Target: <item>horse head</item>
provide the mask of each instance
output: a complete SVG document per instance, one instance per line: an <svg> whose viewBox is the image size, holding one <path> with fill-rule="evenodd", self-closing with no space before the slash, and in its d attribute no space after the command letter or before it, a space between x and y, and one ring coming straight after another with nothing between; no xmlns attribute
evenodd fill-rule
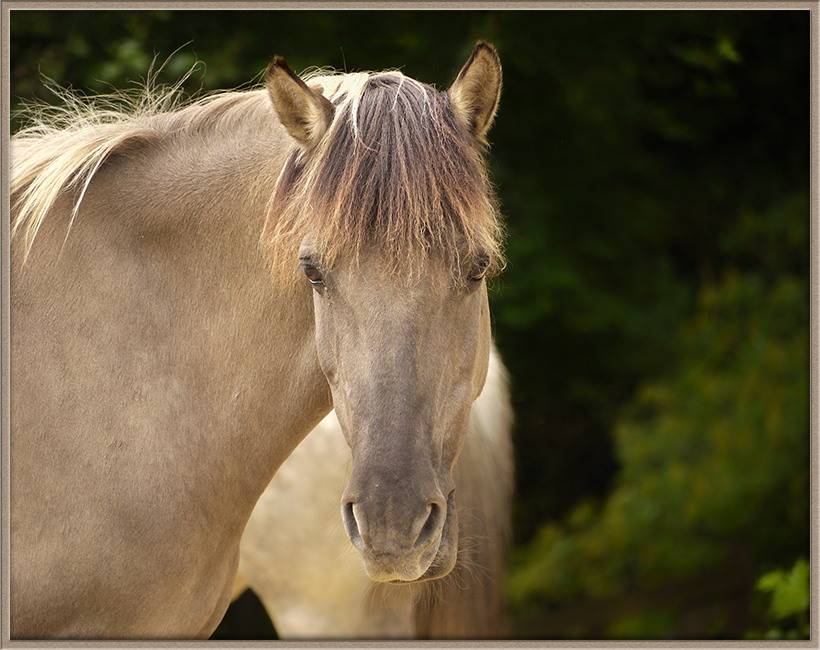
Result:
<svg viewBox="0 0 820 650"><path fill-rule="evenodd" d="M312 292L316 352L346 439L353 453L353 470L340 507L347 534L360 553L369 576L376 581L407 582L442 577L455 566L459 531L453 474L468 428L471 407L486 379L491 339L486 277L502 266L500 222L482 154L501 90L501 68L495 49L480 42L446 94L395 72L313 77L302 80L278 57L267 70L267 88L278 118L295 143L276 185L266 231L273 257L296 284L294 291Z"/></svg>

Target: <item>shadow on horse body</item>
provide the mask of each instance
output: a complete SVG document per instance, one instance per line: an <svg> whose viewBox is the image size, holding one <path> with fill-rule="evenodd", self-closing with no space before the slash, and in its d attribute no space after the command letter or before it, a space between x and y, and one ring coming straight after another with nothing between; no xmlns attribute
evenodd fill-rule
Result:
<svg viewBox="0 0 820 650"><path fill-rule="evenodd" d="M269 65L264 90L219 94L178 109L163 110L161 99L126 113L82 104L16 135L12 141L10 540L10 634L12 638L185 638L210 636L229 604L243 529L260 494L303 437L335 406L354 462L342 509L345 527L372 580L413 582L445 576L454 565L458 535L453 469L467 430L470 407L484 385L490 346L490 323L484 274L501 264L501 228L482 153L500 91L500 64L493 48L480 42L446 94L395 72L328 75L302 81L279 57Z"/></svg>
<svg viewBox="0 0 820 650"><path fill-rule="evenodd" d="M469 431L454 475L459 507L459 556L454 570L443 579L411 585L390 585L369 580L339 521L338 501L350 474L350 455L334 413L328 415L283 464L257 504L245 529L240 548L240 567L234 589L234 598L250 587L263 603L281 638L499 638L507 632L504 595L505 563L511 528L510 512L513 475L511 441L512 411L508 394L506 372L496 352L492 351L485 388L472 406Z"/></svg>

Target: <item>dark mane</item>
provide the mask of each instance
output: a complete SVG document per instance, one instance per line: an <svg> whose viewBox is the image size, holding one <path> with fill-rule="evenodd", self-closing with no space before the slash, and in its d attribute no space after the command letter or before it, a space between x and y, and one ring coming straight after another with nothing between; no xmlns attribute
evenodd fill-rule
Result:
<svg viewBox="0 0 820 650"><path fill-rule="evenodd" d="M457 124L447 95L396 72L315 77L307 80L311 86L321 85L324 95L337 106L334 119L324 139L313 152L295 148L281 174L271 202L266 237L276 267L291 270L300 241L307 234L311 234L322 252L322 263L330 267L341 254L349 255L368 245L378 246L397 267L413 267L434 249L450 254L456 267L478 256L488 256L496 270L502 266L501 229L496 202L479 148Z"/></svg>

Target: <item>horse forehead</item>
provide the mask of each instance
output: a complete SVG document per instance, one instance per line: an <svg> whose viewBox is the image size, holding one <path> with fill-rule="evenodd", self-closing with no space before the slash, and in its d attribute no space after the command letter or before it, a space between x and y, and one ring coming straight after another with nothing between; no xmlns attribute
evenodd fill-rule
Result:
<svg viewBox="0 0 820 650"><path fill-rule="evenodd" d="M447 307L454 295L453 277L449 269L442 265L421 263L404 267L392 265L392 260L371 259L367 261L362 260L339 273L334 274L335 290L349 300L389 314L388 310L393 310L395 316L403 318L422 318L424 314L438 312Z"/></svg>

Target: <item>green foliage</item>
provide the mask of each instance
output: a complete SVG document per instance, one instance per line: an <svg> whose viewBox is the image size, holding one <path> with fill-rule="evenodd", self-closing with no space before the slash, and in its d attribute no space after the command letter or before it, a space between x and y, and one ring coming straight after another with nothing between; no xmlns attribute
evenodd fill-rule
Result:
<svg viewBox="0 0 820 650"><path fill-rule="evenodd" d="M790 572L786 573L781 570L771 572L763 576L758 583L758 588L763 591L770 592L772 597L772 613L776 620L781 620L789 617L807 612L809 605L809 566L805 558L800 558Z"/></svg>
<svg viewBox="0 0 820 650"><path fill-rule="evenodd" d="M805 558L799 558L790 571L776 570L763 575L757 583L757 589L770 596L769 618L776 624L763 634L750 633L748 638L759 638L792 640L809 638L810 568Z"/></svg>
<svg viewBox="0 0 820 650"><path fill-rule="evenodd" d="M808 544L809 344L808 288L805 276L778 272L777 266L768 273L727 269L719 280L702 286L693 318L679 331L673 363L667 372L640 385L633 400L615 424L616 447L622 470L612 493L600 508L586 504L575 509L564 524L548 524L520 554L511 579L511 596L520 616L527 618L539 610L583 599L612 599L636 590L652 590L722 571L727 576L744 569L734 563L742 557L759 567L804 553ZM613 622L607 633L612 636L632 635L646 616L646 635L674 636L680 623L674 614L681 605L672 594L665 594L627 626L624 620ZM752 236L746 243L771 259L798 254L807 241L780 234L764 243ZM806 196L788 199L762 219L765 225L776 213L785 232L807 219ZM788 613L798 575L785 581L776 574L763 581L764 588L776 589L775 610Z"/></svg>
<svg viewBox="0 0 820 650"><path fill-rule="evenodd" d="M505 65L505 94L494 136L495 174L510 224L509 263L493 303L498 341L513 372L520 432L518 467L521 475L517 532L522 541L533 535L539 521L561 517L580 499L605 496L618 463L610 438L618 412L640 382L665 370L681 323L691 315L702 281L715 282L729 263L742 270L765 263L770 270L807 270L807 250L774 248L769 237L806 238L807 219L791 219L785 232L777 206L784 197L807 190L807 111L794 109L805 96L806 55L792 38L797 34L796 15L725 12L659 12L604 13L559 12L542 21L515 22L509 14L499 13L502 54ZM796 43L767 54L763 42Z"/></svg>

